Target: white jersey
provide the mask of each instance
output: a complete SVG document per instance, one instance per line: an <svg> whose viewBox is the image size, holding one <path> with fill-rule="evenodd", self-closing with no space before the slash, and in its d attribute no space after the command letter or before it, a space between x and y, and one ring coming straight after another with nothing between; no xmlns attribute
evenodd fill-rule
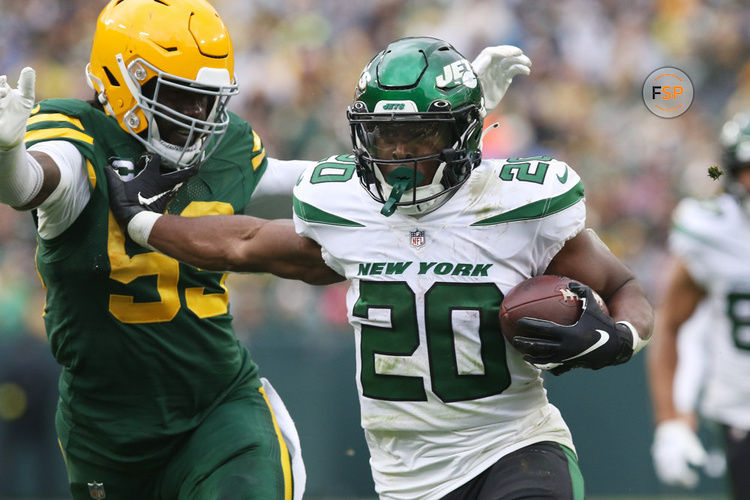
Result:
<svg viewBox="0 0 750 500"><path fill-rule="evenodd" d="M294 190L296 232L320 243L326 264L351 281L347 296L348 315L356 337L356 379L361 407L361 421L370 450L373 475L381 499L438 499L484 471L504 455L535 442L554 441L573 449L570 433L557 409L548 402L540 371L526 362L500 333L498 312L504 294L524 279L543 273L564 242L583 230L585 217L583 187L578 175L564 163L544 157L483 161L461 188L439 209L417 218L398 212L387 218L379 213L383 205L373 200L358 181L352 155L333 157L305 173Z"/></svg>
<svg viewBox="0 0 750 500"><path fill-rule="evenodd" d="M671 249L686 265L693 279L707 291L706 303L711 319L708 342L710 356L700 412L711 419L750 431L750 218L731 195L723 195L709 201L683 200L674 213L674 225L670 240Z"/></svg>

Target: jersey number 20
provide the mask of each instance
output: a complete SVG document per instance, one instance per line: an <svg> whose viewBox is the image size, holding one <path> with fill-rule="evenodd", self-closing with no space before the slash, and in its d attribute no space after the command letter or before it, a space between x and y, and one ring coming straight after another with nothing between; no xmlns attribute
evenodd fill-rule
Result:
<svg viewBox="0 0 750 500"><path fill-rule="evenodd" d="M503 295L493 283L436 283L426 292L423 318L432 392L444 402L452 402L476 399L499 394L510 385L510 377L505 358L505 345L500 330L498 312ZM361 281L359 287L360 296L353 308L353 315L362 318L360 350L361 362L361 383L364 397L397 401L427 401L423 377L378 373L375 356L408 357L414 354L420 343L415 295L406 282L383 282ZM479 339L479 355L469 361L473 368L470 373L459 367L453 319L455 313L462 311L474 316L477 332L471 332L473 337ZM377 310L386 312L390 320L389 326L375 326L367 323Z"/></svg>

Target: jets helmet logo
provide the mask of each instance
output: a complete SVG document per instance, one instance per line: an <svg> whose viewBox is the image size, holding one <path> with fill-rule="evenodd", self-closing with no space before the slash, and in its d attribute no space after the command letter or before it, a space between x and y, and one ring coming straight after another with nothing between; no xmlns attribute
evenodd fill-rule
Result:
<svg viewBox="0 0 750 500"><path fill-rule="evenodd" d="M465 59L461 59L443 67L443 74L436 77L436 84L438 88L442 88L451 87L462 84L469 88L475 88L477 85L477 78L472 69L469 62Z"/></svg>
<svg viewBox="0 0 750 500"><path fill-rule="evenodd" d="M369 69L370 65L368 65L363 71L358 82L358 89L361 91L365 90L365 89L372 78L370 74Z"/></svg>

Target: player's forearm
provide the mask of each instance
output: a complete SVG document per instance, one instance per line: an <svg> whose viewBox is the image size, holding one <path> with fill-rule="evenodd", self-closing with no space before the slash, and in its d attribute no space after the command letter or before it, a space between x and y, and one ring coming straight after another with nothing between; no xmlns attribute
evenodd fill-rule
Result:
<svg viewBox="0 0 750 500"><path fill-rule="evenodd" d="M648 300L644 291L638 282L634 278L627 281L614 292L607 300L607 305L614 320L617 321L628 321L636 330L641 339L646 340L650 338L653 327L654 316L652 307Z"/></svg>
<svg viewBox="0 0 750 500"><path fill-rule="evenodd" d="M662 315L658 315L654 330L654 335L647 352L647 371L654 415L656 423L666 420L673 419L679 416L674 403L673 394L674 378L678 362L677 345L677 332L676 327L670 326Z"/></svg>
<svg viewBox="0 0 750 500"><path fill-rule="evenodd" d="M184 262L203 269L242 272L267 272L283 278L302 280L311 284L321 285L335 283L344 279L325 264L322 258L320 248L314 241L297 235L290 219L267 220L243 215L215 216L192 218L165 215L158 217L150 230L147 241L152 248Z"/></svg>
<svg viewBox="0 0 750 500"><path fill-rule="evenodd" d="M184 262L203 269L227 271L266 271L262 267L262 263L255 259L252 253L241 251L267 221L247 216L212 216L192 218L169 215L165 215L158 218L151 229L148 240L150 246L163 253Z"/></svg>

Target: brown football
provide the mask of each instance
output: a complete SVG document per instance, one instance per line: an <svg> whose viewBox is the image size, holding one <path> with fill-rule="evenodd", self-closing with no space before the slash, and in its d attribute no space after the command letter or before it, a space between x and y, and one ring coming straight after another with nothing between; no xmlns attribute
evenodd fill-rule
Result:
<svg viewBox="0 0 750 500"><path fill-rule="evenodd" d="M564 276L540 275L526 280L513 287L505 296L502 302L500 310L500 324L503 335L509 340L520 333L516 322L523 317L529 317L547 320L563 325L571 325L577 322L582 312L582 305L577 295L568 289L568 284L573 280ZM597 301L605 313L609 314L608 310L602 299L594 292Z"/></svg>

